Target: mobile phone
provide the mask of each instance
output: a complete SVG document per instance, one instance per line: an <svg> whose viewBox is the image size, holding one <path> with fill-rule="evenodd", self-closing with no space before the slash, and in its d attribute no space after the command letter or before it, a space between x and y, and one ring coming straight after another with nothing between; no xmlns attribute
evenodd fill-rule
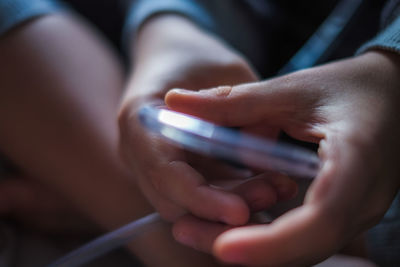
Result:
<svg viewBox="0 0 400 267"><path fill-rule="evenodd" d="M139 119L143 126L172 144L193 152L199 153L207 156L219 158L242 166L246 166L260 170L271 170L281 172L292 176L306 178L313 178L317 175L320 165L320 161L316 153L301 147L264 138L241 132L236 129L220 126L196 117L170 110L163 106L147 105L139 109Z"/></svg>

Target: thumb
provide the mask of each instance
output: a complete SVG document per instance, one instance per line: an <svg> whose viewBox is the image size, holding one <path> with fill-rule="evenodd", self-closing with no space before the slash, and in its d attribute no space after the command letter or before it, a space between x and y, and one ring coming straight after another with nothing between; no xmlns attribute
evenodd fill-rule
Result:
<svg viewBox="0 0 400 267"><path fill-rule="evenodd" d="M222 261L228 263L249 266L310 266L321 261L338 250L341 245L338 238L338 230L329 227L332 223L326 222L331 218L326 211L321 212L316 206L308 205L293 210L285 214L270 224L266 225L261 225L247 226L231 229L218 236L214 244L213 249L214 254Z"/></svg>
<svg viewBox="0 0 400 267"><path fill-rule="evenodd" d="M168 92L165 99L166 104L171 109L203 118L225 126L244 126L254 124L263 121L271 122L280 124L292 117L293 113L298 112L299 106L304 102L300 90L292 86L284 87L278 79L261 82L243 84L235 86L224 86L198 91L192 91L181 89L174 89Z"/></svg>

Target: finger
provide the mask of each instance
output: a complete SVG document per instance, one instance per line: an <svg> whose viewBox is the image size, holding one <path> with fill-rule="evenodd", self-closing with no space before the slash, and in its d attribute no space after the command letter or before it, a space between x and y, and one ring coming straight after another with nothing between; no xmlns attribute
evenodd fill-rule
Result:
<svg viewBox="0 0 400 267"><path fill-rule="evenodd" d="M195 92L181 89L175 89L168 92L165 99L166 105L172 109L204 118L223 125L232 126L237 126L250 125L271 118L275 121L285 120L291 117L300 105L309 104L309 96L304 92L295 87L291 87L289 83L283 78L278 78L273 80L256 83L251 83L234 86L224 86Z"/></svg>
<svg viewBox="0 0 400 267"><path fill-rule="evenodd" d="M318 176L307 193L305 204L284 214L268 225L244 227L230 230L224 233L216 239L213 251L218 258L225 262L253 266L310 266L322 260L341 248L354 233L353 220L352 214L358 212L352 208L356 202L350 197L359 194L353 190L355 186L349 186L350 176L342 170L349 162L353 163L347 154L335 160L340 160L340 164L334 164L330 161L325 163ZM340 180L347 180L347 184L344 188ZM348 191L342 196L343 190Z"/></svg>
<svg viewBox="0 0 400 267"><path fill-rule="evenodd" d="M251 211L255 212L268 209L278 202L280 200L287 200L292 198L296 195L297 191L297 184L286 175L269 173L265 173L258 175L253 178L246 181L241 184L232 190L242 197L246 202L249 206Z"/></svg>
<svg viewBox="0 0 400 267"><path fill-rule="evenodd" d="M137 177L136 181L139 187L142 192L146 197L148 202L151 204L164 220L171 222L173 222L186 213L186 211L181 207L172 202L171 200L159 193L153 185L151 176L152 177L156 176L157 174L156 168L148 167L146 171L140 171L141 169L139 167L139 172L136 170L132 171L132 176ZM165 176L165 173L161 173L160 176Z"/></svg>
<svg viewBox="0 0 400 267"><path fill-rule="evenodd" d="M266 180L262 179L253 179L240 185L234 189L234 192L241 196L245 200L249 207L251 211L255 212L263 210L269 208L277 202L277 195L276 191Z"/></svg>
<svg viewBox="0 0 400 267"><path fill-rule="evenodd" d="M130 169L131 175L148 201L157 211L164 220L172 222L187 212L185 210L174 203L169 199L160 194L156 190L151 182L151 176L164 176L166 173L157 174L157 170L154 166L161 165L174 159L180 158L180 154L178 150L147 131L140 124L137 113L145 100L141 99L131 99L124 104L119 116L120 134L119 151L122 159ZM159 103L154 98L150 103ZM140 151L140 156L137 152Z"/></svg>
<svg viewBox="0 0 400 267"><path fill-rule="evenodd" d="M244 132L253 135L261 137L268 138L272 140L277 140L279 136L281 129L270 125L258 124L254 125L245 126L247 127L240 129Z"/></svg>
<svg viewBox="0 0 400 267"><path fill-rule="evenodd" d="M233 225L241 225L246 223L249 217L249 211L247 205L239 196L232 193L226 192L217 188L210 186L200 174L186 163L181 161L174 161L158 167L149 175L155 190L177 205L183 207L188 211L201 218L216 221L224 222Z"/></svg>
<svg viewBox="0 0 400 267"><path fill-rule="evenodd" d="M176 240L181 243L192 248L208 253L211 253L212 251L213 244L218 235L232 227L225 224L218 223L202 220L190 215L186 215L178 220L173 227L173 235Z"/></svg>
<svg viewBox="0 0 400 267"><path fill-rule="evenodd" d="M338 233L326 226L334 224L331 222L327 222L323 216L318 215L319 212L312 207L308 206L303 206L279 218L271 224L267 225L249 226L231 229L225 232L216 239L213 249L215 255L221 260L228 263L241 264L248 266L309 266L320 261L331 254L339 248L335 240ZM336 247L331 245L336 243Z"/></svg>
<svg viewBox="0 0 400 267"><path fill-rule="evenodd" d="M202 176L207 178L207 181L213 184L213 185L228 179L231 180L243 180L248 178L254 176L253 171L250 170L242 166L238 166L234 164L224 161L220 159L208 156L205 156L191 152L185 151L185 156L187 163L199 172Z"/></svg>
<svg viewBox="0 0 400 267"><path fill-rule="evenodd" d="M268 181L275 189L277 193L278 201L284 201L289 200L293 198L297 195L298 191L298 184L292 179L286 175L282 174L276 174L272 175L268 173L263 173L265 174L261 174L261 177L267 176L268 180Z"/></svg>
<svg viewBox="0 0 400 267"><path fill-rule="evenodd" d="M177 221L174 225L173 232L176 240L188 246L206 252L211 252L213 243L217 236L228 229L232 227L224 224L207 221L191 216L184 216ZM249 206L252 211L254 212L267 209L276 203L278 197L278 193L274 186L269 183L270 177L262 179L266 174L262 174L253 179L249 179L231 190L241 196ZM286 176L280 179L288 179Z"/></svg>
<svg viewBox="0 0 400 267"><path fill-rule="evenodd" d="M174 203L169 199L160 194L150 185L152 184L142 183L139 180L139 184L143 184L141 187L142 192L146 195L147 199L151 205L160 214L161 218L169 222L175 222L179 218L185 214L186 212L184 208L179 206Z"/></svg>

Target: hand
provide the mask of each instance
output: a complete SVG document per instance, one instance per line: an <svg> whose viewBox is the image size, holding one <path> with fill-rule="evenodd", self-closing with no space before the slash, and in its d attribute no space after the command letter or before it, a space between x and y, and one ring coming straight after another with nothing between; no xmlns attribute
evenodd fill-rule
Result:
<svg viewBox="0 0 400 267"><path fill-rule="evenodd" d="M397 160L400 147L400 104L400 61L398 55L385 52L372 51L360 56L261 82L194 92L182 90L173 90L166 95L166 103L172 109L198 116L226 126L244 127L267 124L280 128L293 137L305 141L319 143L319 155L323 164L318 175L309 188L303 205L286 213L268 225L249 226L231 229L221 234L224 230L223 226L199 220L195 218L183 218L175 224L174 234L178 240L182 233L190 237L179 241L206 251L212 251L221 261L254 266L296 266L311 265L322 260L337 251L359 234L376 224L385 213L399 189L400 181L398 177L400 170Z"/></svg>
<svg viewBox="0 0 400 267"><path fill-rule="evenodd" d="M218 85L232 85L245 82L254 81L258 78L243 58L216 38L200 30L186 19L171 15L163 15L152 19L143 26L134 45L134 70L121 109L119 119L121 134L120 146L124 157L139 185L148 199L165 220L173 221L187 212L206 219L237 225L246 223L249 216L249 209L246 203L257 202L257 208L263 208L274 203L276 199L293 195L296 190L295 184L287 178L279 176L254 180L233 189L235 194L210 185L211 177L206 180L202 173L195 169L195 165L200 165L198 160L190 162L187 156L182 150L168 145L142 128L137 119L138 110L144 104L155 102L163 103L164 94L170 89L177 87L193 90ZM283 194L276 195L274 186L280 184ZM257 191L257 193L245 193L250 191Z"/></svg>

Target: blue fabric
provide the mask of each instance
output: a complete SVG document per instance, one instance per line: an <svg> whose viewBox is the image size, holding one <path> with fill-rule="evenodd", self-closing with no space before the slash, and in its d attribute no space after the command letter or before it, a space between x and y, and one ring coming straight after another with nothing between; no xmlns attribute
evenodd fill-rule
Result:
<svg viewBox="0 0 400 267"><path fill-rule="evenodd" d="M302 22L310 16L310 23L314 25L317 20L313 20L316 14L310 15L302 12L301 5L311 5L311 1L288 1L278 0L274 1L248 0L127 0L123 2L131 2L124 29L123 37L125 48L143 23L153 15L161 13L175 13L180 14L190 19L204 29L219 36L247 56L254 65L259 65L258 69L262 69L262 62L272 62L271 57L276 55L266 55L268 50L280 57L284 57L288 50L289 44L305 35L303 29L313 30ZM400 196L398 196L380 224L372 229L368 235L372 245L371 251L375 260L384 266L400 266L400 211ZM0 36L25 20L49 13L58 12L64 9L64 5L56 0L0 0ZM358 53L377 48L400 53L400 18L398 14L400 10L399 0L391 0L387 13L390 23L374 38L359 49ZM280 35L272 30L275 26L285 24L290 27ZM280 13L284 2L295 6L291 13ZM94 1L83 0L74 2L86 3L89 7L89 13L95 13L90 8L91 4L95 5L102 1ZM278 49L269 47L270 42L281 38ZM314 1L322 6L330 1ZM320 5L308 11L319 10ZM296 3L301 6L295 7ZM104 16L100 16L101 21ZM292 35L288 35L289 30ZM390 265L391 260L394 264Z"/></svg>
<svg viewBox="0 0 400 267"><path fill-rule="evenodd" d="M12 28L23 22L28 19L61 10L62 4L55 0L0 0L0 35L2 35Z"/></svg>
<svg viewBox="0 0 400 267"><path fill-rule="evenodd" d="M400 13L400 0L388 0L382 12L381 23L382 28L384 28L394 21Z"/></svg>
<svg viewBox="0 0 400 267"><path fill-rule="evenodd" d="M266 10L258 10L252 13L245 9L240 3L247 2L238 0L234 1L227 1L223 0L213 1L197 1L173 0L169 1L155 0L143 0L132 6L132 10L127 28L126 35L129 36L127 32L131 31L135 32L146 19L157 13L172 12L181 14L191 19L205 29L213 32L238 48L245 53L253 64L259 60L268 61L264 54L267 49L266 42L260 41L259 36L264 36L270 34L269 29L266 27L258 32L255 23L257 23L256 17L249 17L248 14L256 14L266 17L272 14L269 9L271 5L262 5L260 2L266 3L268 1L247 1L250 6L260 8ZM381 222L367 233L370 246L370 250L373 260L382 266L400 266L400 193L397 197ZM394 18L389 26L383 28L377 36L362 46L358 53L371 49L376 48L384 49L400 53L400 18L396 18L396 14L390 11L390 17ZM347 56L350 56L362 42L359 42ZM390 3L392 7L394 2L399 0L392 0ZM360 39L350 39L351 43ZM361 23L361 27L369 27ZM356 37L359 32L355 32ZM268 36L278 37L273 35Z"/></svg>
<svg viewBox="0 0 400 267"><path fill-rule="evenodd" d="M271 29L264 27L256 17L253 9L245 1L235 0L237 1L227 0L199 0L202 4L205 10L207 10L212 18L213 24L210 30L225 41L229 45L233 47L241 53L245 55L250 62L259 69L263 66L268 57L267 53L270 49L268 46L267 37L272 36Z"/></svg>
<svg viewBox="0 0 400 267"><path fill-rule="evenodd" d="M123 32L124 44L127 48L130 41L136 34L139 28L146 20L155 15L161 13L174 13L182 15L192 20L197 24L207 28L211 28L214 26L214 22L206 11L194 1L190 0L150 0L138 0L131 3L130 9Z"/></svg>
<svg viewBox="0 0 400 267"><path fill-rule="evenodd" d="M240 51L245 52L251 61L254 62L261 59L265 49L260 39L265 33L256 30L256 21L249 14L248 10L243 10L243 6L239 4L245 2L240 0L236 1L226 0L203 0L199 1L193 0L137 0L132 3L125 27L123 37L124 38L123 45L127 48L131 40L136 34L142 24L148 19L156 14L165 13L172 13L179 14L191 20L196 24L205 30L216 34L226 40L228 44L233 46Z"/></svg>
<svg viewBox="0 0 400 267"><path fill-rule="evenodd" d="M143 23L153 15L163 13L175 13L180 14L192 20L199 26L223 39L228 44L244 55L260 73L262 77L269 77L277 72L296 52L316 29L319 24L323 21L335 5L336 0L328 0L323 2L314 0L306 0L299 3L287 0L270 0L266 1L254 0L153 0L136 0L131 6L129 18L124 31L124 45L126 49L130 41ZM351 38L346 37L343 43L339 43L340 54L334 51L328 59L333 60L352 55L362 43L373 37L374 32L379 24L379 13L382 5L381 1L365 0L365 5L370 12L369 23L374 24L376 28L365 25L365 21L360 22L361 27L367 27L368 31L362 30L352 34Z"/></svg>
<svg viewBox="0 0 400 267"><path fill-rule="evenodd" d="M375 261L379 266L392 267L396 267L400 266L400 197L400 193L398 193L391 206L379 224L369 230L367 234L368 248L371 259Z"/></svg>
<svg viewBox="0 0 400 267"><path fill-rule="evenodd" d="M400 16L398 16L395 20L375 37L375 38L368 42L359 49L358 53L364 52L369 50L372 49L381 49L390 51L398 53L400 53Z"/></svg>

